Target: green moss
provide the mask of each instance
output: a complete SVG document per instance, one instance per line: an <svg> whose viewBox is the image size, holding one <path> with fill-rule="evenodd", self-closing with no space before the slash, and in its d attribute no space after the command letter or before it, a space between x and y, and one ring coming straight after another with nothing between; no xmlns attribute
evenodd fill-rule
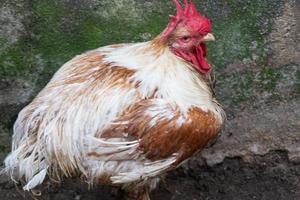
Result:
<svg viewBox="0 0 300 200"><path fill-rule="evenodd" d="M80 54L88 50L115 43L124 43L142 41L142 33L147 33L154 36L162 31L168 20L168 15L160 10L143 13L143 21L137 18L129 23L126 18L116 17L107 18L97 14L97 11L92 12L91 8L85 8L77 9L68 5L64 4L60 1L41 0L35 2L33 8L35 15L31 29L36 34L31 42L34 52L42 57L44 63L44 69L39 81L39 85L44 85L58 68L64 63L76 55ZM105 11L105 8L101 8L101 11ZM167 5L163 10L168 9Z"/></svg>
<svg viewBox="0 0 300 200"><path fill-rule="evenodd" d="M82 2L80 5L75 2L56 0L35 0L26 2L26 12L30 13L24 22L27 32L21 37L17 43L0 53L0 74L1 78L12 79L17 76L22 77L31 77L31 73L41 73L40 84L45 84L56 70L64 63L76 55L95 48L113 43L136 42L146 40L141 36L145 33L153 37L160 33L165 27L169 19L168 15L176 12L171 2L161 2L153 1L151 5L151 9L145 8L145 2L132 0L116 1L100 1L96 3L88 2ZM263 37L260 33L260 28L258 23L269 11L271 5L269 0L238 1L232 0L225 0L214 2L207 0L202 1L195 1L196 5L213 21L213 33L216 35L217 41L209 44L209 59L211 63L219 67L224 67L236 60L251 59L258 64L265 64L265 58ZM217 9L221 9L227 7L227 11L221 15ZM250 48L254 42L256 48ZM0 44L5 42L2 38ZM257 55L254 60L253 54ZM40 72L40 68L44 69Z"/></svg>
<svg viewBox="0 0 300 200"><path fill-rule="evenodd" d="M237 23L233 24L229 24L227 25L220 21L218 21L215 25L215 30L214 32L216 33L217 41L213 43L209 44L209 59L214 65L223 67L231 63L235 60L239 60L244 58L248 56L249 54L247 44L245 44L244 38L243 38L241 30L241 24Z"/></svg>
<svg viewBox="0 0 300 200"><path fill-rule="evenodd" d="M254 81L254 74L249 72L250 73L245 73L245 74L241 76L240 74L235 74L230 77L225 78L229 80L230 80L230 84L233 89L234 87L234 93L230 95L232 99L233 102L238 103L249 100L251 98L252 94L252 90L254 86L255 82Z"/></svg>
<svg viewBox="0 0 300 200"><path fill-rule="evenodd" d="M288 101L294 99L300 98L300 84L299 69L298 71L299 66L295 65L288 65L278 69L271 68L265 67L260 71L254 72L252 71L240 73L236 73L229 75L222 75L217 77L217 96L220 102L225 102L230 105L225 106L230 106L237 107L241 105L252 106L263 103L268 103L278 101Z"/></svg>
<svg viewBox="0 0 300 200"><path fill-rule="evenodd" d="M218 3L220 3L219 7L227 8L227 13L219 16L215 13L216 11L213 5L206 10L207 16L212 16L213 28L213 32L217 38L216 42L209 44L209 59L214 65L225 68L229 64L237 60L249 59L253 62L259 65L266 65L266 54L264 48L265 44L262 32L267 33L271 31L271 22L263 25L259 24L276 14L269 12L274 10L274 2L267 0L255 0L251 1L231 0L224 0ZM211 1L209 1L212 5Z"/></svg>
<svg viewBox="0 0 300 200"><path fill-rule="evenodd" d="M280 79L281 78L281 74L278 70L265 67L267 68L263 68L260 74L260 85L261 89L269 91L274 91L276 87L277 83Z"/></svg>
<svg viewBox="0 0 300 200"><path fill-rule="evenodd" d="M33 70L35 63L34 55L31 52L31 50L29 46L24 45L20 44L20 45L13 46L6 49L6 51L0 54L0 77L2 78L9 79L13 79L17 77L21 76L25 78L30 76L30 72Z"/></svg>
<svg viewBox="0 0 300 200"><path fill-rule="evenodd" d="M63 6L55 3L56 2L44 1L43 0L37 2L33 9L36 15L32 24L32 31L37 34L33 41L35 51L41 53L43 57L47 60L54 60L58 61L65 60L73 55L77 51L80 46L74 37L75 33L73 27L68 27L69 23L65 16L66 11L64 11Z"/></svg>
<svg viewBox="0 0 300 200"><path fill-rule="evenodd" d="M0 152L5 152L6 150L6 146L2 145L0 145Z"/></svg>
<svg viewBox="0 0 300 200"><path fill-rule="evenodd" d="M300 81L300 70L297 70L296 73L296 79L299 83Z"/></svg>
<svg viewBox="0 0 300 200"><path fill-rule="evenodd" d="M300 97L300 83L296 83L295 88L295 96L296 96Z"/></svg>
<svg viewBox="0 0 300 200"><path fill-rule="evenodd" d="M295 96L300 97L300 70L297 70L296 73L296 77L295 92Z"/></svg>
<svg viewBox="0 0 300 200"><path fill-rule="evenodd" d="M4 48L3 47L7 42L7 40L6 39L1 37L1 34L0 37L0 47ZM2 48L0 48L0 49L1 49Z"/></svg>

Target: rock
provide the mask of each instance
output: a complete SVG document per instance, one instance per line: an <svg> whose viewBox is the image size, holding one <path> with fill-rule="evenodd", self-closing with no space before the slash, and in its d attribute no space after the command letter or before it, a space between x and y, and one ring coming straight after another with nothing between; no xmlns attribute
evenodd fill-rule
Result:
<svg viewBox="0 0 300 200"><path fill-rule="evenodd" d="M0 30L0 38L4 40L2 45L0 47L0 53L10 46L18 42L19 38L21 37L25 30L24 26L22 22L24 16L18 13L17 12L13 6L4 4L0 9L0 25L1 23Z"/></svg>
<svg viewBox="0 0 300 200"><path fill-rule="evenodd" d="M291 161L300 159L300 151L299 147L300 141L300 117L300 100L296 100L286 103L282 103L267 105L256 110L246 109L237 113L233 119L229 119L223 134L213 148L208 149L201 154L206 160L207 163L212 166L221 162L227 157L240 157L242 158L257 155L264 155L275 149L288 150L288 155Z"/></svg>
<svg viewBox="0 0 300 200"><path fill-rule="evenodd" d="M279 67L286 64L295 63L300 64L300 49L298 44L300 43L300 38L297 34L299 33L300 27L300 19L298 10L300 6L298 2L294 0L290 0L285 2L284 11L282 15L277 17L275 21L273 29L267 39L268 41L268 45L270 49L269 64L270 66Z"/></svg>

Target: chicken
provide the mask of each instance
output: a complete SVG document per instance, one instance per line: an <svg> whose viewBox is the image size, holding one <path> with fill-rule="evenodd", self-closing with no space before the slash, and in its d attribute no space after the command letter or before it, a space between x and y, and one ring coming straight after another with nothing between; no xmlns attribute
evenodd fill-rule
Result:
<svg viewBox="0 0 300 200"><path fill-rule="evenodd" d="M32 190L46 179L61 181L65 177L81 176L90 184L105 184L118 186L126 191L129 199L138 200L149 200L149 192L155 188L162 177L169 171L174 169L217 137L224 123L225 115L223 110L212 94L210 77L212 69L206 58L207 52L205 42L214 40L211 30L211 22L198 12L193 2L184 0L184 9L177 0L173 0L177 9L177 16L172 16L166 29L158 36L151 41L131 44L119 44L102 47L77 56L62 66L47 85L30 104L20 112L14 126L14 133L12 143L12 151L5 160L5 171L16 181L22 180L26 183L23 190Z"/></svg>

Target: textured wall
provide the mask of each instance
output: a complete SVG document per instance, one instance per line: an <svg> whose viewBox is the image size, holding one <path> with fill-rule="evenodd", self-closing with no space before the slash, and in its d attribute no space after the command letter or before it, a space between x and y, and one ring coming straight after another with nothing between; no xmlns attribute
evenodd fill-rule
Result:
<svg viewBox="0 0 300 200"><path fill-rule="evenodd" d="M292 162L293 166L282 168L288 171L298 167L297 163L300 163L300 23L300 2L296 0L216 0L194 0L198 7L213 23L213 32L216 37L216 42L209 44L209 60L214 66L217 72L217 97L224 106L228 116L227 126L222 136L214 146L194 158L190 163L197 169L205 163L211 166L210 170L221 170L217 166L237 162L233 160L222 162L226 159L240 157L239 166L245 166L252 174L251 165L259 167L263 160L278 154L273 151L280 150L286 154L277 162L281 165ZM174 7L169 0L158 1L154 0L145 1L139 0L0 0L0 7L0 153L0 161L9 150L12 124L19 110L30 101L47 82L58 68L72 57L85 51L109 44L116 43L145 41L152 38L163 30L168 21L168 15L175 12ZM219 199L226 199L230 191L224 190ZM300 198L299 194L287 192L291 199ZM294 182L289 187L300 189L300 182ZM228 181L229 186L236 187L238 183ZM160 191L156 196L161 199L166 199L160 196L164 193ZM273 199L269 195L257 199ZM203 195L211 196L213 192L204 192ZM258 156L267 156L260 160L256 162ZM231 175L223 174L226 178L230 179ZM300 176L291 172L294 178ZM220 180L216 178L216 184L220 184ZM229 195L227 199L235 199ZM175 195L177 199L181 198Z"/></svg>

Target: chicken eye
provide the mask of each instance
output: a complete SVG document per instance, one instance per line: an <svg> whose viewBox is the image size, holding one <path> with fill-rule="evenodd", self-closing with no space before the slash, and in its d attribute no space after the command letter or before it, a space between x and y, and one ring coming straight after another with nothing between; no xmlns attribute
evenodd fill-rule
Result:
<svg viewBox="0 0 300 200"><path fill-rule="evenodd" d="M190 41L191 37L189 36L184 36L180 39L184 42L186 42Z"/></svg>

